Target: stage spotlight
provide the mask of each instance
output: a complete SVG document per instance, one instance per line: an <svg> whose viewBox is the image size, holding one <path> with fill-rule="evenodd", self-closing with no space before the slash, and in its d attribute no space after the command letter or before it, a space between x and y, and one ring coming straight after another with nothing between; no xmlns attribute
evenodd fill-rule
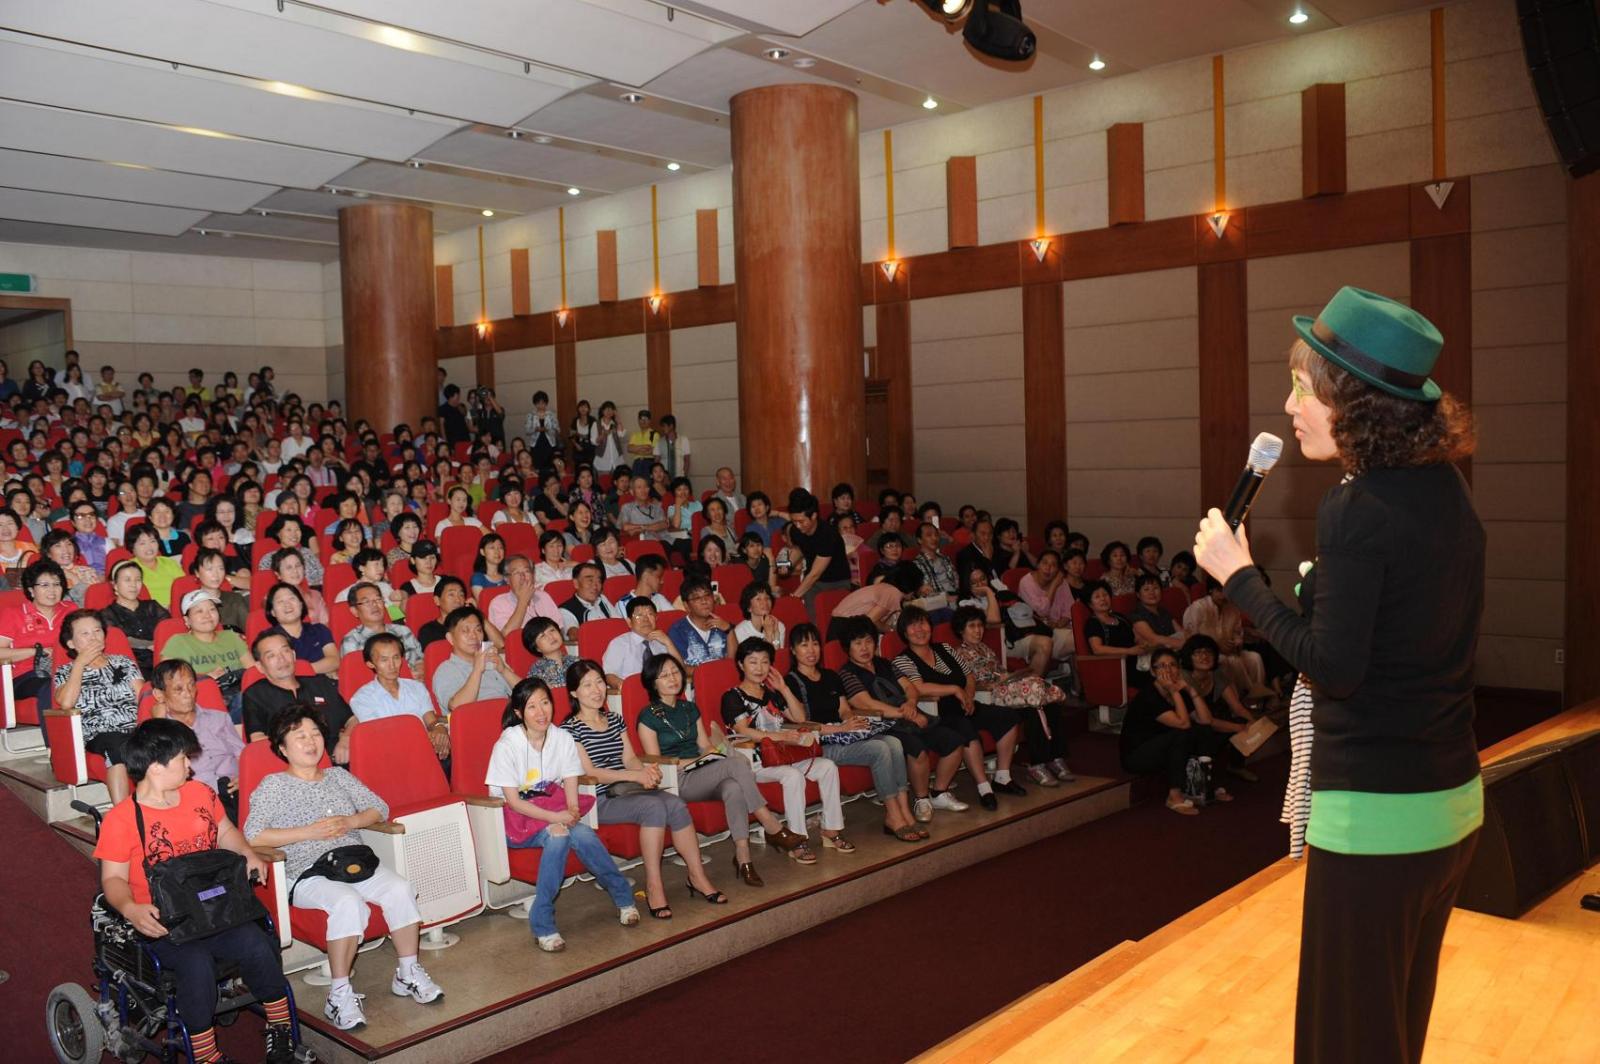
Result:
<svg viewBox="0 0 1600 1064"><path fill-rule="evenodd" d="M1030 59L1036 49L1036 36L1022 20L1020 0L977 0L970 9L963 31L964 38L976 50L991 57L1010 62L1021 62Z"/></svg>
<svg viewBox="0 0 1600 1064"><path fill-rule="evenodd" d="M922 0L923 4L936 14L951 22L958 21L969 13L975 0Z"/></svg>

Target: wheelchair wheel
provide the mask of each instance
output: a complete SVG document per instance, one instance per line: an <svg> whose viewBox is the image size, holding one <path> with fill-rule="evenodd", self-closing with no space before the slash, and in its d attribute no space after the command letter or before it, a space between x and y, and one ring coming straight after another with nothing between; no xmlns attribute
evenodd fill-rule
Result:
<svg viewBox="0 0 1600 1064"><path fill-rule="evenodd" d="M94 999L80 984L65 983L54 988L48 996L45 1009L48 1038L60 1064L93 1064L101 1059L105 1046L105 1037Z"/></svg>

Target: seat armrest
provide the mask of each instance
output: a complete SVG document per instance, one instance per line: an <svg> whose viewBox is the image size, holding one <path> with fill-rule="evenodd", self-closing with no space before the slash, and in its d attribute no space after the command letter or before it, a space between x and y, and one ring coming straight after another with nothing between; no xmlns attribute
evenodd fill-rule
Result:
<svg viewBox="0 0 1600 1064"><path fill-rule="evenodd" d="M814 721L808 720L800 722L786 722L785 726L796 730L813 731L821 731L823 727L821 723Z"/></svg>
<svg viewBox="0 0 1600 1064"><path fill-rule="evenodd" d="M404 825L392 821L384 820L368 826L360 830L392 835L402 835L406 833Z"/></svg>
<svg viewBox="0 0 1600 1064"><path fill-rule="evenodd" d="M659 755L639 754L639 759L642 763L663 766L675 766L683 764L689 759Z"/></svg>
<svg viewBox="0 0 1600 1064"><path fill-rule="evenodd" d="M265 882L254 887L256 895L270 915L280 951L289 948L293 941L290 923L289 884L286 874L286 856L282 850L265 847L255 847L256 852L268 865L268 874Z"/></svg>
<svg viewBox="0 0 1600 1064"><path fill-rule="evenodd" d="M458 796L469 806L489 808L502 808L505 804L505 799L499 796L475 795Z"/></svg>
<svg viewBox="0 0 1600 1064"><path fill-rule="evenodd" d="M252 848L257 856L267 863L282 862L286 861L286 852L278 848L257 846Z"/></svg>

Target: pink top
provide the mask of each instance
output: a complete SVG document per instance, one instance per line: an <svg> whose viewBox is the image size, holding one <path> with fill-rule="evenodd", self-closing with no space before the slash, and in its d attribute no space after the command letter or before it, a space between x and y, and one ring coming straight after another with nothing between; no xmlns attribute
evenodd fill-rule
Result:
<svg viewBox="0 0 1600 1064"><path fill-rule="evenodd" d="M900 611L903 593L887 581L862 587L850 593L833 610L833 617L845 617L864 616L876 608L884 609L886 624Z"/></svg>
<svg viewBox="0 0 1600 1064"><path fill-rule="evenodd" d="M1030 572L1021 579L1019 586L1019 596L1031 607L1038 618L1049 625L1070 620L1073 601L1072 589L1063 578L1052 595L1047 595L1044 589L1040 586L1035 573Z"/></svg>

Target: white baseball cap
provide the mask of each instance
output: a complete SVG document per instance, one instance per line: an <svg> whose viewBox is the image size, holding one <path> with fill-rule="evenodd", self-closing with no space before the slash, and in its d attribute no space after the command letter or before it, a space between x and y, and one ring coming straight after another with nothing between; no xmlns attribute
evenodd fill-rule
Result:
<svg viewBox="0 0 1600 1064"><path fill-rule="evenodd" d="M186 615L192 607L202 601L209 601L215 604L220 604L220 597L214 592L208 589L200 588L191 591L184 595L180 604L180 612Z"/></svg>

